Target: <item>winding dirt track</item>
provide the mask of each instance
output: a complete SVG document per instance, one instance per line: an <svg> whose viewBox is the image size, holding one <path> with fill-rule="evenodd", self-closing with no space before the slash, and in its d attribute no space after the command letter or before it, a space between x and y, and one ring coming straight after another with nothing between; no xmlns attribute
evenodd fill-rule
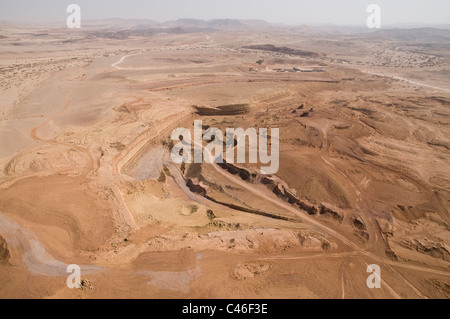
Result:
<svg viewBox="0 0 450 319"><path fill-rule="evenodd" d="M237 178L226 173L217 165L215 157L202 145L194 141L196 145L203 148L206 156L208 156L216 172L220 174L229 180L258 197L266 201L268 201L280 207L293 213L309 224L313 225L351 247L357 252L362 255L372 259L382 265L387 265L400 267L445 276L450 276L449 272L438 270L431 268L417 266L405 264L399 262L395 262L386 258L381 257L365 250L346 237L334 230L328 227L311 217L301 212L292 206L254 188L250 185ZM393 297L400 298L400 297L387 282L383 281L384 284L390 292ZM413 289L423 298L425 296L415 288ZM403 279L408 285L412 286L412 285L403 278Z"/></svg>
<svg viewBox="0 0 450 319"><path fill-rule="evenodd" d="M387 77L396 80L404 82L415 85L432 89L444 92L450 93L450 89L443 88L427 84L421 83L402 77L394 75L384 74L376 73L368 71L364 71L364 72L369 74L378 76L383 77Z"/></svg>
<svg viewBox="0 0 450 319"><path fill-rule="evenodd" d="M136 70L133 68L124 68L117 66L120 64L124 62L128 57L135 56L142 54L143 54L144 51L141 51L141 52L133 54L126 55L122 57L121 58L120 60L110 65L113 67L119 70Z"/></svg>
<svg viewBox="0 0 450 319"><path fill-rule="evenodd" d="M74 88L66 99L64 106L61 110L47 118L44 122L32 129L30 135L34 140L45 143L54 145L58 145L76 149L76 150L85 154L87 158L87 162L84 170L79 177L80 180L84 180L89 173L89 172L93 170L94 165L94 161L91 155L88 147L86 148L75 145L59 142L52 141L50 140L46 140L38 136L37 131L65 112L69 108L71 100L74 95L84 83L84 79Z"/></svg>

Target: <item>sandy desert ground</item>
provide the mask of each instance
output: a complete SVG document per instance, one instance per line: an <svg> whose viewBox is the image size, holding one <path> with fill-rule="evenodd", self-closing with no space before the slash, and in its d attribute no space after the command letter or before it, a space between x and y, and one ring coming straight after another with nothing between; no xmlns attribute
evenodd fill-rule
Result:
<svg viewBox="0 0 450 319"><path fill-rule="evenodd" d="M168 27L163 29L94 25L78 31L46 26L0 24L0 298L450 298L450 31L433 29L331 32L325 28L274 28L264 25L243 28L241 23L228 21L226 26L191 29L189 25ZM193 120L202 120L204 128L280 128L280 169L276 175L261 175L258 164L175 164L170 160L171 132L178 127L193 128ZM66 285L69 264L81 265L83 289L69 289ZM366 284L368 264L381 266L382 289L369 289Z"/></svg>

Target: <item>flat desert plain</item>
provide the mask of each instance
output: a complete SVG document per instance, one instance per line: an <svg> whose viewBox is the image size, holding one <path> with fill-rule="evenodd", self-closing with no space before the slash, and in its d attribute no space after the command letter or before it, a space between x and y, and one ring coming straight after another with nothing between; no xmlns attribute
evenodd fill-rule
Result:
<svg viewBox="0 0 450 319"><path fill-rule="evenodd" d="M202 29L183 25L167 27L120 26L120 21L94 23L79 30L43 25L0 24L0 298L450 298L450 31L429 28L364 31L301 27L278 27L229 21ZM202 120L204 134L208 128L279 129L279 171L275 174L261 175L261 163L174 163L171 158L172 131L179 127L193 130L194 121ZM81 289L67 288L68 265L80 265ZM378 265L381 270L380 288L368 288L368 265Z"/></svg>

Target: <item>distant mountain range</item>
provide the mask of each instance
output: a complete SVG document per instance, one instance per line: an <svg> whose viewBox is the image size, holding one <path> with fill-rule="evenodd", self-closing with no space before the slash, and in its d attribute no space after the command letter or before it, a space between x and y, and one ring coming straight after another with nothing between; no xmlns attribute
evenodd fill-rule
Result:
<svg viewBox="0 0 450 319"><path fill-rule="evenodd" d="M410 42L437 42L450 43L450 29L441 29L426 27L422 28L402 29L399 28L389 29L382 29L371 33L365 34L366 37L373 38L377 38L397 40L401 41Z"/></svg>
<svg viewBox="0 0 450 319"><path fill-rule="evenodd" d="M225 19L204 20L194 19L179 19L174 21L160 22L148 19L131 19L112 18L97 20L83 20L81 32L87 31L89 37L98 37L116 39L123 39L133 36L150 36L162 33L178 34L206 32L236 32L269 31L289 32L308 37L323 36L349 36L353 38L378 39L402 41L408 42L416 41L430 43L428 42L450 43L450 25L444 25L437 27L418 27L414 28L410 25L400 28L388 26L378 30L371 30L365 27L353 26L317 25L319 26L272 24L262 20L247 20ZM31 23L23 23L15 24L0 22L0 31L8 29L9 26L30 27ZM39 26L51 28L65 28L60 24L53 24L36 24Z"/></svg>
<svg viewBox="0 0 450 319"><path fill-rule="evenodd" d="M122 19L117 18L113 19L89 20L83 22L84 27L104 27L121 28L125 27L130 28L174 28L179 27L189 29L197 29L225 31L242 31L272 29L279 26L275 26L262 20L246 20L224 19L205 20L193 19L180 19L173 21L168 21L163 23L147 19Z"/></svg>
<svg viewBox="0 0 450 319"><path fill-rule="evenodd" d="M83 22L83 26L90 27L133 28L133 29L150 28L182 28L189 31L193 30L202 31L231 31L276 30L274 29L296 31L301 33L316 34L355 34L360 33L373 38L388 38L397 40L408 41L428 40L433 39L437 41L445 41L449 39L450 25L446 25L430 27L413 27L413 25L406 25L403 27L387 26L378 30L371 30L367 28L359 26L352 26L320 25L315 26L303 25L292 25L272 24L262 20L247 20L225 19L202 20L198 19L180 19L173 21L162 22L146 19L117 19L92 20Z"/></svg>

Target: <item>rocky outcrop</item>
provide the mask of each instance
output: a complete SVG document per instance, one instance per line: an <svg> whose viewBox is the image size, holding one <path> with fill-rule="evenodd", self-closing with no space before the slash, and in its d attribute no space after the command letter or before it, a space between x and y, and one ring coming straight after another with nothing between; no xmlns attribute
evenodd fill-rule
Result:
<svg viewBox="0 0 450 319"><path fill-rule="evenodd" d="M335 211L329 208L322 204L321 203L320 210L320 215L329 216L340 223L343 221L344 217L342 214Z"/></svg>
<svg viewBox="0 0 450 319"><path fill-rule="evenodd" d="M272 267L269 263L258 262L256 263L251 263L239 264L232 268L231 272L231 276L233 279L240 280L244 280L248 278L252 278L257 276L267 271Z"/></svg>
<svg viewBox="0 0 450 319"><path fill-rule="evenodd" d="M314 234L305 234L300 232L298 235L301 247L306 248L313 248L320 249L324 251L329 251L335 246L326 239L322 237L320 237Z"/></svg>
<svg viewBox="0 0 450 319"><path fill-rule="evenodd" d="M188 179L186 183L186 185L190 190L191 192L202 195L202 196L206 196L207 192L207 188L206 187L203 183L198 181L198 179L194 178L196 179Z"/></svg>
<svg viewBox="0 0 450 319"><path fill-rule="evenodd" d="M226 105L214 107L210 107L198 106L194 105L193 107L195 108L197 113L201 116L222 116L239 115L248 113L250 111L250 107L249 104L232 104L230 105Z"/></svg>
<svg viewBox="0 0 450 319"><path fill-rule="evenodd" d="M210 208L206 213L207 213L207 216L210 221L213 221L216 217L214 213Z"/></svg>
<svg viewBox="0 0 450 319"><path fill-rule="evenodd" d="M387 248L385 252L386 256L389 258L394 261L398 261L399 259L398 255L390 248Z"/></svg>
<svg viewBox="0 0 450 319"><path fill-rule="evenodd" d="M292 204L299 202L300 199L299 198L295 192L295 191L288 188L287 185L278 184L274 186L273 191L276 195L283 198Z"/></svg>
<svg viewBox="0 0 450 319"><path fill-rule="evenodd" d="M255 209L247 207L240 206L235 204L217 200L207 195L204 197L211 201L216 203L230 208L236 210L245 212L262 216L280 220L291 221L295 221L297 220L286 216L282 216L275 213L266 212L258 209Z"/></svg>
<svg viewBox="0 0 450 319"><path fill-rule="evenodd" d="M288 184L284 181L276 176L264 176L261 180L261 182L270 188L273 192L273 193L287 201L292 204L298 203L300 200L298 196L297 195L295 190L289 188Z"/></svg>
<svg viewBox="0 0 450 319"><path fill-rule="evenodd" d="M297 56L309 57L314 58L319 57L319 54L315 52L308 51L290 48L288 47L277 47L271 44L265 44L263 45L254 45L244 46L245 49L259 50L264 51L268 51L286 54Z"/></svg>
<svg viewBox="0 0 450 319"><path fill-rule="evenodd" d="M10 253L5 239L1 236L0 237L0 264L3 264L8 263L10 257Z"/></svg>
<svg viewBox="0 0 450 319"><path fill-rule="evenodd" d="M437 242L431 240L427 238L423 238L421 239L405 239L399 243L402 247L422 253L430 256L436 258L445 260L450 262L450 252L448 248L445 243Z"/></svg>
<svg viewBox="0 0 450 319"><path fill-rule="evenodd" d="M364 223L360 217L356 217L352 218L352 225L359 230L366 230L366 227Z"/></svg>
<svg viewBox="0 0 450 319"><path fill-rule="evenodd" d="M221 168L225 169L230 173L234 175L238 175L241 179L245 181L249 181L256 177L256 175L254 172L253 174L248 171L248 170L234 166L234 165L227 163L224 159L223 163L218 163L218 164Z"/></svg>
<svg viewBox="0 0 450 319"><path fill-rule="evenodd" d="M365 230L356 230L355 229L354 234L365 242L367 242L368 241L370 237L369 233Z"/></svg>
<svg viewBox="0 0 450 319"><path fill-rule="evenodd" d="M291 189L285 181L280 178L276 176L264 176L261 180L261 182L271 189L276 195L290 203L298 205L300 209L304 210L310 215L316 215L318 212L318 208L313 204L306 200L301 200L297 194L295 190Z"/></svg>
<svg viewBox="0 0 450 319"><path fill-rule="evenodd" d="M215 198L208 195L208 186L197 178L196 178L186 180L186 185L191 192L198 194L209 200L213 202L230 208L236 210L249 213L271 218L282 220L291 221L295 221L297 220L290 217L284 216L274 213L264 211L257 209L242 206L215 199ZM208 210L207 215L210 220L213 220L215 217L214 213Z"/></svg>
<svg viewBox="0 0 450 319"><path fill-rule="evenodd" d="M301 209L305 211L310 215L317 215L318 211L318 210L314 205L309 203L310 202L304 201L299 201L297 204Z"/></svg>

